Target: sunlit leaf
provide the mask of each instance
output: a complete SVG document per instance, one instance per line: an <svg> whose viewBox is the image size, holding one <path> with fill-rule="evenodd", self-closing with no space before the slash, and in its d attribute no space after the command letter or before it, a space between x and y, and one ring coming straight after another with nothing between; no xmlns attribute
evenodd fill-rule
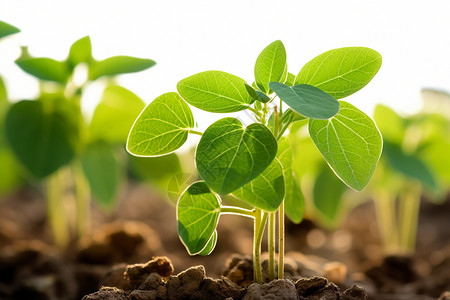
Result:
<svg viewBox="0 0 450 300"><path fill-rule="evenodd" d="M309 120L309 127L310 136L330 166L341 180L355 190L361 191L368 183L374 171L381 154L382 146L382 140L381 135L373 120L368 116L349 103L341 101L341 108L338 114L329 120Z"/></svg>
<svg viewBox="0 0 450 300"><path fill-rule="evenodd" d="M284 84L289 86L293 86L295 81L296 76L294 74L290 73L289 74L288 72L287 77L284 83Z"/></svg>
<svg viewBox="0 0 450 300"><path fill-rule="evenodd" d="M148 105L141 113L135 122L130 132L127 143L127 149L129 153L139 156L157 156L171 153L183 145L187 139L189 130L193 128L194 124L193 116L189 107L180 97L177 93L172 92L161 95Z"/></svg>
<svg viewBox="0 0 450 300"><path fill-rule="evenodd" d="M89 69L89 80L95 80L103 76L114 76L119 74L139 72L147 69L155 65L157 63L150 59L146 59L133 57L129 56L115 56L99 61L92 62Z"/></svg>
<svg viewBox="0 0 450 300"><path fill-rule="evenodd" d="M210 125L204 133L198 145L196 153L196 162L199 173L211 189L220 194L227 194L239 188L259 175L268 167L276 155L277 149L277 144L273 135L267 127L258 123L253 123L244 129L240 121L234 118L223 118Z"/></svg>
<svg viewBox="0 0 450 300"><path fill-rule="evenodd" d="M68 60L70 63L72 67L76 66L77 64L85 62L88 63L92 60L92 50L91 41L89 36L86 36L82 38L73 43L70 49L69 54Z"/></svg>
<svg viewBox="0 0 450 300"><path fill-rule="evenodd" d="M210 254L214 249L217 243L217 230L215 230L212 237L210 239L208 243L204 249L199 253L199 255L203 255L205 256Z"/></svg>
<svg viewBox="0 0 450 300"><path fill-rule="evenodd" d="M21 101L16 103L11 106L6 116L5 124L6 136L13 151L21 163L36 177L42 178L50 174L71 161L74 156L78 141L79 124L74 113L77 110L66 101L60 99L53 101Z"/></svg>
<svg viewBox="0 0 450 300"><path fill-rule="evenodd" d="M277 157L283 167L283 171L285 184L285 199L284 197L285 212L291 221L297 224L300 223L303 218L305 201L304 197L294 173L293 172L293 150L290 141L288 137L283 137L279 140L278 147Z"/></svg>
<svg viewBox="0 0 450 300"><path fill-rule="evenodd" d="M125 143L130 129L139 113L144 109L145 105L143 101L129 90L119 86L108 86L104 91L100 102L97 106L94 112L90 126L90 136L92 140L100 139L106 141L114 143Z"/></svg>
<svg viewBox="0 0 450 300"><path fill-rule="evenodd" d="M11 25L2 21L0 21L0 39L9 35L20 32L20 30L14 26Z"/></svg>
<svg viewBox="0 0 450 300"><path fill-rule="evenodd" d="M240 188L234 191L233 195L246 202L252 206L267 211L276 211L283 200L285 193L285 186L283 172L283 168L280 162L275 158L270 165L260 174L254 179Z"/></svg>
<svg viewBox="0 0 450 300"><path fill-rule="evenodd" d="M255 77L255 81L258 87L264 92L269 92L269 82L278 82L282 77L286 68L286 53L285 48L283 44L279 39L263 49L263 50L258 57L255 64L254 71Z"/></svg>
<svg viewBox="0 0 450 300"><path fill-rule="evenodd" d="M252 102L252 98L248 93L243 79L228 73L220 71L206 71L188 77L178 82L177 86L178 94L190 104L200 109L211 112L219 113L236 112L247 108Z"/></svg>
<svg viewBox="0 0 450 300"><path fill-rule="evenodd" d="M317 88L313 86L305 84L296 85L291 87L278 82L272 82L268 84L282 101L289 105L293 110L302 115L312 119L327 119L337 114L339 110L339 102L331 96Z"/></svg>
<svg viewBox="0 0 450 300"><path fill-rule="evenodd" d="M406 121L403 119L389 107L379 104L375 108L374 114L374 118L382 135L384 140L387 140L396 143L401 144L403 140L406 128Z"/></svg>
<svg viewBox="0 0 450 300"><path fill-rule="evenodd" d="M96 143L94 144L90 144L81 155L81 161L83 172L86 177L95 200L102 206L106 208L112 208L115 202L118 190L120 184L122 167L120 162L116 156L115 149L110 145L103 143Z"/></svg>
<svg viewBox="0 0 450 300"><path fill-rule="evenodd" d="M215 194L211 192L205 182L200 181L193 184L182 194L178 202L177 207L178 233L189 254L194 255L207 252L208 250L202 251L206 248L209 249L208 244L213 235L217 225L220 212L220 201Z"/></svg>
<svg viewBox="0 0 450 300"><path fill-rule="evenodd" d="M382 58L378 52L369 48L361 47L346 47L328 51L316 57L310 61L304 66L296 77L295 84L306 84L313 85L337 99L343 98L352 94L359 90L369 83L378 71L381 66Z"/></svg>

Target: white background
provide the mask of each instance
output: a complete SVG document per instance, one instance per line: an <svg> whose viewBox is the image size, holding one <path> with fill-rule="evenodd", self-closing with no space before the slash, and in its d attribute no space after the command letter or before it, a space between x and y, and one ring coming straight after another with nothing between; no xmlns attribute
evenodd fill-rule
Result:
<svg viewBox="0 0 450 300"><path fill-rule="evenodd" d="M14 63L20 52L20 45L28 45L32 56L46 56L62 60L66 58L71 44L76 40L90 34L95 59L101 59L115 55L129 55L154 59L158 65L141 73L125 75L119 78L120 83L134 92L147 103L163 93L176 90L176 84L180 79L204 70L222 70L238 76L251 83L253 79L253 65L260 51L271 42L278 39L282 40L287 50L289 72L296 74L306 62L315 56L330 49L347 46L366 46L376 50L383 55L383 64L380 71L371 83L362 90L346 99L370 115L376 103L385 103L402 113L412 113L421 107L420 91L424 86L446 90L450 89L450 1L396 1L392 0L318 1L244 1L185 0L181 1L142 1L82 0L74 1L28 0L0 0L0 19L22 29L20 33L0 42L0 74L5 79L10 97L14 100L36 97L38 86L35 79L21 71ZM92 86L85 100L85 108L93 107L101 91Z"/></svg>

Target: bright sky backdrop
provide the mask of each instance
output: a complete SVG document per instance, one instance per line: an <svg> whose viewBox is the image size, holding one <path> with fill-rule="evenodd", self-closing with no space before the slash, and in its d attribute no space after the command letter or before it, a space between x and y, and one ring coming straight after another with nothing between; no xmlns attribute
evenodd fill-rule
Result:
<svg viewBox="0 0 450 300"><path fill-rule="evenodd" d="M5 80L11 97L16 100L36 97L38 86L36 80L19 69L14 63L20 52L20 45L28 45L32 56L46 56L62 60L66 58L70 46L75 40L90 34L95 59L101 59L115 55L129 55L154 59L158 65L146 71L120 77L119 82L137 94L147 103L163 93L176 90L176 83L181 79L204 70L222 70L238 76L250 83L254 80L253 67L259 52L272 41L279 39L286 45L289 72L296 74L306 62L317 55L330 49L347 46L366 46L376 50L383 55L383 64L380 71L371 83L362 90L346 99L370 115L376 103L385 103L400 112L413 112L421 107L420 91L424 86L446 90L450 90L450 0L413 1L372 0L330 0L326 1L262 0L253 1L239 0L215 1L211 0L145 1L82 0L74 1L50 0L0 0L0 19L18 27L22 32L5 40L0 43L0 73ZM100 92L93 87L85 107L94 106Z"/></svg>

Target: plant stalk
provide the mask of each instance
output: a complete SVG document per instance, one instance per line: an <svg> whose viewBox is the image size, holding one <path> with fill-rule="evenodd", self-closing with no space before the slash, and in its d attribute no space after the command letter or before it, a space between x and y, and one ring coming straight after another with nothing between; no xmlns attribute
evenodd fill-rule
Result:
<svg viewBox="0 0 450 300"><path fill-rule="evenodd" d="M395 198L393 198L387 190L380 190L376 199L375 200L375 206L377 215L378 225L385 252L391 254L398 252L399 248L398 226L396 220L396 215Z"/></svg>
<svg viewBox="0 0 450 300"><path fill-rule="evenodd" d="M250 210L239 207L231 206L221 206L220 209L220 214L228 214L239 215L247 217L254 218L254 220L257 216L256 209Z"/></svg>
<svg viewBox="0 0 450 300"><path fill-rule="evenodd" d="M276 278L275 273L275 233L276 229L275 224L275 212L270 212L268 216L268 248L269 256L268 267L269 279L270 281L275 279Z"/></svg>
<svg viewBox="0 0 450 300"><path fill-rule="evenodd" d="M189 129L189 133L194 134L201 136L203 135L203 133L192 129Z"/></svg>
<svg viewBox="0 0 450 300"><path fill-rule="evenodd" d="M414 253L415 247L420 205L421 190L420 186L414 185L409 185L401 194L399 200L399 212L400 229L399 244L402 254L410 255Z"/></svg>
<svg viewBox="0 0 450 300"><path fill-rule="evenodd" d="M72 166L72 171L75 191L76 203L76 238L79 239L90 232L91 227L90 218L90 190L89 185L86 179L83 174L81 165L79 162L75 162Z"/></svg>
<svg viewBox="0 0 450 300"><path fill-rule="evenodd" d="M260 261L261 248L261 244L268 213L264 212L259 209L255 209L254 231L253 252L253 269L254 281L261 284L262 282L261 259Z"/></svg>
<svg viewBox="0 0 450 300"><path fill-rule="evenodd" d="M285 222L284 217L285 219L284 213L285 215L284 208L284 200L283 200L279 208L279 231L278 260L278 279L283 279L284 277L284 257L285 239L284 241L285 235Z"/></svg>
<svg viewBox="0 0 450 300"><path fill-rule="evenodd" d="M55 244L58 248L63 249L68 245L69 240L69 236L67 220L65 217L64 207L63 203L65 182L64 179L63 169L60 169L53 174L48 177L45 182L45 191L47 203L47 213L52 233L53 239Z"/></svg>

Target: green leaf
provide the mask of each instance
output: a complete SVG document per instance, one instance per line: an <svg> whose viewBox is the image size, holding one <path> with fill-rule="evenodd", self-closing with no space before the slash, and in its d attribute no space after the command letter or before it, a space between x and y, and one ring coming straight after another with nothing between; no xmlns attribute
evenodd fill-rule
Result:
<svg viewBox="0 0 450 300"><path fill-rule="evenodd" d="M227 194L239 188L259 175L268 167L276 155L277 149L277 143L273 135L268 128L261 124L253 123L244 129L240 121L231 117L221 119L210 125L204 133L198 145L196 153L196 161L198 172L212 190L220 194Z"/></svg>
<svg viewBox="0 0 450 300"><path fill-rule="evenodd" d="M333 227L336 226L337 220L341 211L343 198L341 197L346 189L346 185L342 183L328 167L329 166L324 165L319 172L314 184L313 193L313 201L315 206L324 218L325 218L326 224Z"/></svg>
<svg viewBox="0 0 450 300"><path fill-rule="evenodd" d="M6 136L13 151L21 163L35 176L39 178L45 177L71 161L75 154L76 147L79 142L79 120L74 116L75 108L66 101L62 99L58 99L54 101L21 101L12 105L7 113L5 123Z"/></svg>
<svg viewBox="0 0 450 300"><path fill-rule="evenodd" d="M283 200L285 193L285 186L283 172L283 168L280 162L275 158L269 166L259 175L254 179L240 188L234 191L233 195L246 202L252 206L267 211L276 211Z"/></svg>
<svg viewBox="0 0 450 300"><path fill-rule="evenodd" d="M228 73L220 71L205 71L186 78L178 82L177 87L178 93L190 104L198 108L209 112L222 113L234 112L246 109L252 102L252 98L248 93L243 79Z"/></svg>
<svg viewBox="0 0 450 300"><path fill-rule="evenodd" d="M178 202L177 207L178 233L189 254L194 255L204 253L203 250L207 251L209 241L213 238L213 234L217 225L220 212L220 201L218 197L210 191L205 182L199 181L191 185L181 196Z"/></svg>
<svg viewBox="0 0 450 300"><path fill-rule="evenodd" d="M89 183L90 189L94 197L102 207L109 209L114 206L121 178L122 165L116 156L115 150L112 145L110 145L103 143L95 143L89 145L82 154L80 158L84 175Z"/></svg>
<svg viewBox="0 0 450 300"><path fill-rule="evenodd" d="M80 63L89 63L92 59L92 50L91 41L89 36L86 36L82 38L73 43L70 49L69 54L68 60L72 67L73 67Z"/></svg>
<svg viewBox="0 0 450 300"><path fill-rule="evenodd" d="M150 59L146 59L133 57L129 56L114 56L104 60L92 62L89 69L89 80L95 80L103 76L114 76L120 74L137 72L145 70L155 65L157 63Z"/></svg>
<svg viewBox="0 0 450 300"><path fill-rule="evenodd" d="M14 34L20 32L20 30L14 26L11 25L2 21L0 21L0 39L9 35Z"/></svg>
<svg viewBox="0 0 450 300"><path fill-rule="evenodd" d="M450 139L445 137L442 139L434 142L421 149L420 150L420 158L426 166L428 166L432 169L431 173L435 175L435 178L444 183L447 187L450 186L450 156L447 154L450 153Z"/></svg>
<svg viewBox="0 0 450 300"><path fill-rule="evenodd" d="M145 108L138 117L130 131L127 143L127 151L132 154L138 156L158 156L168 154L174 151L183 145L187 139L189 130L194 127L194 121L192 113L189 107L180 97L177 93L171 92L162 95L158 97Z"/></svg>
<svg viewBox="0 0 450 300"><path fill-rule="evenodd" d="M295 81L296 76L294 74L290 73L287 74L286 82L285 80L284 84L289 86L293 86Z"/></svg>
<svg viewBox="0 0 450 300"><path fill-rule="evenodd" d="M288 137L283 137L279 140L278 147L277 157L283 167L283 171L285 184L285 199L284 197L285 212L289 219L294 223L298 224L302 221L304 213L305 200L303 194L301 190L298 182L293 171L293 151L291 143Z"/></svg>
<svg viewBox="0 0 450 300"><path fill-rule="evenodd" d="M170 200L175 204L176 204L180 196L185 189L190 185L197 180L198 180L198 177L192 174L186 173L181 173L177 174L171 178L167 185L167 194Z"/></svg>
<svg viewBox="0 0 450 300"><path fill-rule="evenodd" d="M16 60L16 63L21 69L29 74L42 80L58 82L58 83L65 84L70 76L70 71L68 66L65 62L61 62L50 58L46 58L42 57L40 58L28 57L28 55L22 55L22 57Z"/></svg>
<svg viewBox="0 0 450 300"><path fill-rule="evenodd" d="M217 243L217 230L215 230L212 237L211 238L206 246L199 254L200 255L206 256L210 254L214 249Z"/></svg>
<svg viewBox="0 0 450 300"><path fill-rule="evenodd" d="M138 97L130 91L120 86L108 86L104 91L100 102L94 112L90 126L90 135L93 140L99 139L113 143L125 143L130 129L139 113L145 108L144 102Z"/></svg>
<svg viewBox="0 0 450 300"><path fill-rule="evenodd" d="M313 85L337 99L341 99L354 93L362 88L369 83L381 67L382 59L381 55L377 52L369 48L361 47L346 47L328 51L316 57L310 61L304 66L296 77L295 84L306 84Z"/></svg>
<svg viewBox="0 0 450 300"><path fill-rule="evenodd" d="M317 88L313 86L304 84L296 85L292 87L276 82L271 82L269 85L271 89L275 92L280 99L291 107L295 111L311 119L329 119L338 113L339 109L339 102L331 96Z"/></svg>
<svg viewBox="0 0 450 300"><path fill-rule="evenodd" d="M0 105L2 105L8 102L8 100L6 88L3 80L1 76L0 78Z"/></svg>
<svg viewBox="0 0 450 300"><path fill-rule="evenodd" d="M3 137L0 137L0 167L1 165L0 172L0 195L5 194L19 187L23 180L22 175L20 171L18 163L13 155L6 146L2 142Z"/></svg>
<svg viewBox="0 0 450 300"><path fill-rule="evenodd" d="M251 96L253 100L257 100L263 103L266 103L270 101L270 98L265 94L255 89L249 85L245 83L245 86L249 95Z"/></svg>
<svg viewBox="0 0 450 300"><path fill-rule="evenodd" d="M389 107L379 104L375 108L374 115L374 119L377 124L384 139L398 144L401 144L403 140L406 128L406 124L405 120Z"/></svg>
<svg viewBox="0 0 450 300"><path fill-rule="evenodd" d="M349 186L354 189L360 191L367 185L374 171L380 157L382 148L382 140L381 135L373 120L368 116L349 103L341 101L341 108L338 114L329 120L315 120L311 119L309 122L309 132L312 139L323 156L340 179Z"/></svg>
<svg viewBox="0 0 450 300"><path fill-rule="evenodd" d="M392 168L397 171L410 178L419 180L423 184L432 189L437 189L437 184L433 174L420 158L412 154L404 153L400 147L394 144L384 140L383 150L383 154L386 158Z"/></svg>
<svg viewBox="0 0 450 300"><path fill-rule="evenodd" d="M269 93L269 82L278 82L282 77L286 68L286 53L285 48L283 44L279 39L263 49L263 50L258 57L255 64L254 71L255 77L255 81L258 87L264 92Z"/></svg>

